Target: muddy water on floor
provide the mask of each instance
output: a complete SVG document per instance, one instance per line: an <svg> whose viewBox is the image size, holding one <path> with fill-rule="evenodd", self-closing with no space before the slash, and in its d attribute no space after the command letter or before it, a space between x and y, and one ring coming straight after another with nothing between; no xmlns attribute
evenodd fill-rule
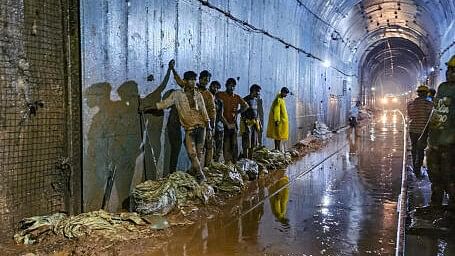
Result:
<svg viewBox="0 0 455 256"><path fill-rule="evenodd" d="M143 253L147 255L390 255L394 254L397 219L396 205L401 181L402 130L401 124L377 122L371 124L355 134L347 132L340 134L321 151L309 155L286 170L279 171L265 180L258 181L237 201L226 207L226 211L220 216L202 220L173 237L166 246L157 251ZM309 172L306 171L326 158L328 159Z"/></svg>

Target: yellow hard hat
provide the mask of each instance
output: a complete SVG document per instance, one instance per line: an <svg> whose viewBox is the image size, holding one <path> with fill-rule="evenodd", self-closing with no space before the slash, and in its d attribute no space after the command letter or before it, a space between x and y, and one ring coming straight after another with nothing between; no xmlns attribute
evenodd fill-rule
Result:
<svg viewBox="0 0 455 256"><path fill-rule="evenodd" d="M455 67L455 55L453 56L452 56L450 60L446 63L448 67L452 67L451 68Z"/></svg>
<svg viewBox="0 0 455 256"><path fill-rule="evenodd" d="M416 91L419 92L427 92L429 91L429 87L425 85L422 85L418 86L418 87Z"/></svg>

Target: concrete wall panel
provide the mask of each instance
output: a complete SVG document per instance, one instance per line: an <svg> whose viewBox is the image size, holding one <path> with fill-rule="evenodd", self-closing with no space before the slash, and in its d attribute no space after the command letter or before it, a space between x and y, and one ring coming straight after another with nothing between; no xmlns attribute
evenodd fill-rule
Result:
<svg viewBox="0 0 455 256"><path fill-rule="evenodd" d="M172 76L166 88L158 87L165 75L168 61L173 58L177 60L176 69L181 74L189 69L198 72L204 69L211 71L213 80L219 80L223 86L228 77L238 78L237 92L242 96L247 95L250 84L259 83L263 88L262 95L267 120L270 106L281 86L288 86L293 94L286 100L291 122L289 146L305 136L316 120L327 122L331 94L338 95L342 89L342 80L347 78L332 69L323 67L320 62L293 48L294 46L315 56L332 60L332 65L345 71L351 67L335 51L330 52L328 44L320 43L327 39L327 28L296 1L252 0L209 1L217 10L197 0L154 1L150 0L108 1L96 1L82 0L81 4L82 12L82 39L84 105L84 192L85 211L99 208L110 168L114 165L121 169L121 177L115 185L113 195L109 209L113 210L125 207L129 190L136 180L127 176L156 178L162 175L168 165L169 153L167 149L166 116L162 117L144 116L144 122L148 120L149 126L147 130L158 162L157 170L151 168L151 149L142 154L138 149L141 141L141 123L136 109L138 96L147 97L146 102L156 102L169 88L177 88ZM343 125L344 120L333 116L344 116L349 100L340 100L329 120L339 120L333 127ZM184 169L188 167L186 152L182 148L178 168ZM155 81L145 81L150 73L154 75ZM88 98L96 98L95 102L88 102ZM265 139L266 145L271 145L272 141ZM315 29L314 24L325 29ZM234 18L228 18L228 11ZM119 143L129 145L120 147Z"/></svg>

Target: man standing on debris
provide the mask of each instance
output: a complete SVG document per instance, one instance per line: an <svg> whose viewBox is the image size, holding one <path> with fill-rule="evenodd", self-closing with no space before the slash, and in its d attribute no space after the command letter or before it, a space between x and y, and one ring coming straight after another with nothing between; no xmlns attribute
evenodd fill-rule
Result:
<svg viewBox="0 0 455 256"><path fill-rule="evenodd" d="M242 136L242 140L243 158L251 158L253 149L258 146L258 134L261 129L262 124L260 122L258 112L258 98L260 94L261 88L258 84L253 84L250 88L250 94L242 99L250 106L247 110L241 114L240 128L240 132Z"/></svg>
<svg viewBox="0 0 455 256"><path fill-rule="evenodd" d="M210 82L211 78L211 73L206 70L202 70L199 75L199 82L197 85L197 90L203 97L207 113L210 119L210 124L213 129L216 117L216 111L215 106L214 97L210 91L206 87L209 82ZM203 166L209 166L213 158L213 135L211 130L206 130L206 135L204 148L205 150L205 159L204 157L205 165ZM178 85L184 88L184 83L179 76L177 72L173 69L172 71L175 79Z"/></svg>
<svg viewBox="0 0 455 256"><path fill-rule="evenodd" d="M238 129L237 124L237 115L244 112L248 108L248 104L238 95L234 93L236 82L235 78L229 78L226 82L226 91L217 93L217 97L223 102L224 106L223 116L226 122L224 125L224 130L223 155L225 162L230 162L235 163L238 157L237 132ZM239 109L239 104L241 108Z"/></svg>
<svg viewBox="0 0 455 256"><path fill-rule="evenodd" d="M191 70L184 73L184 80L180 82L184 85L184 90L177 90L171 93L169 97L164 100L157 103L156 104L155 108L146 109L146 111L154 111L168 108L174 105L176 106L181 124L185 130L185 146L192 164L191 174L200 182L204 181L205 177L200 162L202 158L205 139L205 133L206 129L211 131L210 120L205 107L203 96L195 88L196 78L197 74Z"/></svg>
<svg viewBox="0 0 455 256"><path fill-rule="evenodd" d="M417 93L418 97L409 103L407 107L407 113L410 121L409 126L409 131L411 142L411 147L412 160L415 176L419 179L421 176L421 167L423 163L424 155L424 149L426 148L427 140L427 134L424 130L430 116L433 106L431 102L427 100L427 97L429 89L426 85L422 85L417 88Z"/></svg>
<svg viewBox="0 0 455 256"><path fill-rule="evenodd" d="M285 97L289 94L289 88L283 87L273 102L270 110L268 123L267 130L267 137L274 140L275 148L277 150L281 150L281 141L288 140L289 134L289 130L288 117L286 107Z"/></svg>
<svg viewBox="0 0 455 256"><path fill-rule="evenodd" d="M432 182L431 210L440 209L445 191L449 196L449 209L455 214L455 55L447 63L446 81L439 85L434 101L434 108L429 127L429 135L428 140L429 148L427 152L427 159L429 170L429 177Z"/></svg>
<svg viewBox="0 0 455 256"><path fill-rule="evenodd" d="M259 130L258 137L258 144L261 145L263 144L263 139L264 121L264 113L263 104L263 100L261 97L261 95L259 95L257 99L258 107L258 115L261 126L261 129Z"/></svg>
<svg viewBox="0 0 455 256"><path fill-rule="evenodd" d="M214 156L213 160L216 162L219 162L223 148L224 126L226 122L223 115L223 110L224 108L223 103L216 95L220 89L221 87L220 83L217 81L212 81L209 87L209 90L215 98L215 104L216 114L215 123L213 127L214 131Z"/></svg>
<svg viewBox="0 0 455 256"><path fill-rule="evenodd" d="M199 91L203 97L205 106L207 111L207 113L210 119L210 127L214 128L216 116L215 102L213 94L208 90L206 86L207 86L211 79L211 74L208 70L203 70L199 75L199 82L197 86L198 93ZM211 164L213 157L213 135L211 130L207 130L206 133L205 144L204 148L205 148L205 166L209 166Z"/></svg>

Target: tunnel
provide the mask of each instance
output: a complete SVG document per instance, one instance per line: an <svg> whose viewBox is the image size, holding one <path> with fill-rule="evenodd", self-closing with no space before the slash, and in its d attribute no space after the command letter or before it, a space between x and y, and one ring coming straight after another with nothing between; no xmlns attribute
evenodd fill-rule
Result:
<svg viewBox="0 0 455 256"><path fill-rule="evenodd" d="M171 145L176 140L184 140L183 133L171 134L172 123L170 110L159 116L138 111L142 105L153 105L180 88L168 66L169 61L175 60L175 71L183 77L183 72L209 70L212 81L219 81L223 92L227 80L232 77L236 81L235 93L243 97L249 94L251 85L260 84L264 113L263 129L267 130L269 113L282 87L288 87L289 93L285 100L289 125L289 138L283 146L289 148L313 133L318 124L325 124L330 132L336 135L347 128L352 107L358 103L369 111L385 109L384 101L390 96L403 102L402 111L420 84L436 89L446 78L446 64L455 53L455 2L451 0L334 0L315 1L295 0L168 0L162 1L140 0L5 0L0 3L0 147L0 218L5 225L0 228L0 234L9 234L22 218L34 215L62 212L73 214L101 209L109 180L113 182L108 211L124 211L130 207L130 192L141 181L162 179L170 175L171 158L177 158L176 170L187 170L191 165L191 160L183 146L174 152ZM390 168L399 168L397 151L404 151L399 136L387 129L402 129L397 126L369 131L368 143L355 148L379 159L389 159ZM399 171L386 180L367 173L366 178L396 184L401 179ZM263 133L260 144L273 149L274 142ZM349 166L354 162L331 159L331 164ZM314 179L325 180L331 175L322 170ZM367 169L370 164L358 160L357 165ZM346 250L339 255L364 255ZM385 214L382 224L393 223ZM368 144L379 148L367 153ZM383 138L392 148L373 138ZM356 237L363 234L350 231L349 236ZM329 147L339 148L342 143L338 141ZM352 189L347 195L363 192ZM336 154L329 150L323 154ZM389 156L385 150L393 150ZM242 144L238 136L240 150Z"/></svg>
<svg viewBox="0 0 455 256"><path fill-rule="evenodd" d="M188 70L210 70L214 80L219 80L223 86L227 78L232 77L238 81L237 93L247 95L250 84L257 83L263 86L264 109L268 109L278 90L285 85L292 93L287 102L291 122L290 143L299 141L311 130L315 121L325 122L331 129L341 128L347 121L347 115L353 102L360 101L364 104L372 104L373 97L379 99L389 94L397 95L414 90L419 84L428 83L432 88L445 78L441 70L451 54L453 10L453 3L430 3L415 1L327 1L318 4L299 1L278 2L270 1L181 1L155 4L130 1L122 2L87 2L81 1L82 79L84 89L98 82L108 82L112 88L110 96L113 101L120 99L117 90L125 81L135 81L141 96L151 93L162 79L170 59L176 59L176 68L181 72ZM82 105L84 130L89 132L93 119L92 108ZM152 142L156 157L162 159L169 157L159 138ZM151 117L160 125L150 128L151 134L162 129L163 119ZM134 127L129 127L127 131L119 131L117 136L125 139ZM145 79L152 73L157 81L150 82ZM182 155L179 167L188 164ZM84 144L89 150L90 138L86 137ZM91 159L91 153L84 151L84 158ZM88 170L95 167L83 166ZM94 163L88 159L87 164Z"/></svg>

